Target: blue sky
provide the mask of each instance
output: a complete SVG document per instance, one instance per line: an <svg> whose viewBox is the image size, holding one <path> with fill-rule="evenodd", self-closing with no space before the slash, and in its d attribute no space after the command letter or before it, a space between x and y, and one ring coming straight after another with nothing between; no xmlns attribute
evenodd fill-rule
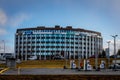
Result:
<svg viewBox="0 0 120 80"><path fill-rule="evenodd" d="M64 27L69 25L72 26L74 27L72 28L82 28L90 30L94 30L102 33L103 38L104 42L104 48L107 47L107 41L110 40L111 40L111 51L113 47L113 38L109 35L113 35L117 34L119 35L117 38L117 48L120 48L120 0L0 0L0 40L1 48L3 45L2 40L4 40L6 45L6 52L14 52L14 35L16 31L17 28L31 27L42 26L48 26L52 27L56 25L59 25ZM1 52L3 50L1 49L0 49Z"/></svg>

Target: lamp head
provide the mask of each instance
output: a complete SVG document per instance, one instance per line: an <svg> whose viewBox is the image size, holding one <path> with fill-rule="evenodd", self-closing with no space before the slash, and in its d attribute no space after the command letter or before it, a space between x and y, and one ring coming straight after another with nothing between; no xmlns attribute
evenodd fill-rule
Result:
<svg viewBox="0 0 120 80"><path fill-rule="evenodd" d="M117 37L119 35L114 35Z"/></svg>

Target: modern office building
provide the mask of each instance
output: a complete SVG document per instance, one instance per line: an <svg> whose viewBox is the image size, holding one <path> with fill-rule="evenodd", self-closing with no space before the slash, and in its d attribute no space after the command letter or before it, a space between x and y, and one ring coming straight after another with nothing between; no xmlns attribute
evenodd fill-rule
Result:
<svg viewBox="0 0 120 80"><path fill-rule="evenodd" d="M84 58L88 58L96 54L98 55L98 54L102 52L102 48L103 40L100 32L99 32L88 30L83 29L79 28L72 28L72 26L68 26L65 28L61 27L58 25L54 26L56 27L48 27L40 26L33 28L29 28L17 29L15 36L15 48L16 58L19 58L23 60L27 60L30 56L37 56L37 59L52 59L53 56L57 54L58 54L66 58L66 57L70 59L70 58L74 59L79 57Z"/></svg>

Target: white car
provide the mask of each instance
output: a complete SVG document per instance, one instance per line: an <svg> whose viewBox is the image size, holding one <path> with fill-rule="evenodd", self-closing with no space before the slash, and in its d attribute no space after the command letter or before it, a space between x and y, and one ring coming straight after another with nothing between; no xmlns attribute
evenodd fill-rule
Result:
<svg viewBox="0 0 120 80"><path fill-rule="evenodd" d="M30 60L36 60L37 58L37 56L31 56L27 59Z"/></svg>

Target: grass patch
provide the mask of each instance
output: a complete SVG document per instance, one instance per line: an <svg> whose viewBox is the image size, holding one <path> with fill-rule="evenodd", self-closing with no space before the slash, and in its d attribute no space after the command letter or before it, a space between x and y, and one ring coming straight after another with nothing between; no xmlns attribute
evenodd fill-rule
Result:
<svg viewBox="0 0 120 80"><path fill-rule="evenodd" d="M0 64L0 68L7 68L6 64Z"/></svg>
<svg viewBox="0 0 120 80"><path fill-rule="evenodd" d="M23 61L19 64L17 64L17 67L26 67L31 68L29 67L43 68L52 68L50 67L57 68L64 68L62 67L66 65L66 60L29 60L27 61ZM103 59L104 60L106 64L106 68L108 64L108 59L104 58L98 58L98 67ZM95 66L95 58L91 58L87 60L90 60L90 64L93 66ZM67 67L70 68L70 60L67 60ZM76 58L75 62L77 67L78 67L78 61ZM82 65L83 67L84 63L83 65L84 59L81 59ZM114 59L110 59L110 63L112 63L112 60Z"/></svg>

